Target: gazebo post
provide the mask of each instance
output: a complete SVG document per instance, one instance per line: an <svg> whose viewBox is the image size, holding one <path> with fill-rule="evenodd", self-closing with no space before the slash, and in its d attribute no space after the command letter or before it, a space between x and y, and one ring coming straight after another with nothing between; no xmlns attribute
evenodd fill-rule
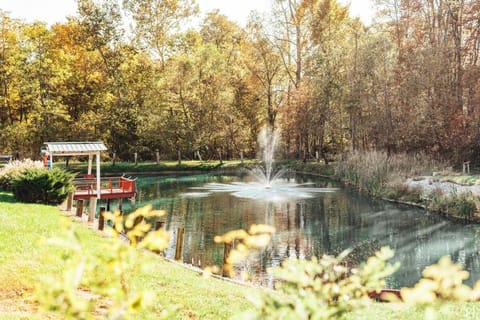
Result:
<svg viewBox="0 0 480 320"><path fill-rule="evenodd" d="M87 174L90 175L91 175L92 171L92 166L93 154L89 154L88 157L88 169Z"/></svg>
<svg viewBox="0 0 480 320"><path fill-rule="evenodd" d="M101 198L100 173L100 152L97 152L96 155L96 177L97 195L97 199L99 199Z"/></svg>

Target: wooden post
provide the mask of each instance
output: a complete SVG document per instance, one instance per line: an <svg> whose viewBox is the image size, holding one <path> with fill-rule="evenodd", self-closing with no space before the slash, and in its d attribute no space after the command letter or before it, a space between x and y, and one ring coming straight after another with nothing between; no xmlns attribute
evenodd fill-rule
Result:
<svg viewBox="0 0 480 320"><path fill-rule="evenodd" d="M103 230L104 228L105 221L104 217L105 213L105 207L100 207L100 209L98 221L98 230Z"/></svg>
<svg viewBox="0 0 480 320"><path fill-rule="evenodd" d="M164 226L165 222L163 221L156 221L155 228L156 231L164 228Z"/></svg>
<svg viewBox="0 0 480 320"><path fill-rule="evenodd" d="M178 159L178 164L180 167L181 163L181 151L179 150L177 151Z"/></svg>
<svg viewBox="0 0 480 320"><path fill-rule="evenodd" d="M124 199L120 198L118 204L118 209L121 213L122 212L122 208L123 200Z"/></svg>
<svg viewBox="0 0 480 320"><path fill-rule="evenodd" d="M231 243L224 243L223 263L222 272L222 276L225 277L230 277L230 271L228 267L227 269L227 261L233 246L233 242L229 242Z"/></svg>
<svg viewBox="0 0 480 320"><path fill-rule="evenodd" d="M66 211L69 212L72 210L72 206L74 193L72 192L70 192L67 197L67 200Z"/></svg>
<svg viewBox="0 0 480 320"><path fill-rule="evenodd" d="M96 210L97 198L98 197L90 197L89 204L89 209L88 222L93 222L94 220Z"/></svg>
<svg viewBox="0 0 480 320"><path fill-rule="evenodd" d="M131 205L132 209L135 209L136 200L135 197L131 197L130 200Z"/></svg>
<svg viewBox="0 0 480 320"><path fill-rule="evenodd" d="M106 211L109 212L110 212L110 199L107 199L107 201L106 206L107 204Z"/></svg>
<svg viewBox="0 0 480 320"><path fill-rule="evenodd" d="M156 221L155 226L155 231L157 231L164 228L164 226L165 222L163 221ZM163 250L153 250L154 253L159 254L163 254Z"/></svg>
<svg viewBox="0 0 480 320"><path fill-rule="evenodd" d="M135 166L138 164L138 160L137 162L138 158L138 154L136 151L134 154L134 164Z"/></svg>
<svg viewBox="0 0 480 320"><path fill-rule="evenodd" d="M76 212L76 216L78 217L82 217L83 212L84 208L84 200L77 200Z"/></svg>
<svg viewBox="0 0 480 320"><path fill-rule="evenodd" d="M469 168L470 161L465 161L467 162L463 162L463 166L462 170L465 175L465 173L469 174L470 172L470 166Z"/></svg>
<svg viewBox="0 0 480 320"><path fill-rule="evenodd" d="M175 260L181 260L183 255L183 244L184 232L184 228L178 228L177 231L176 245L175 254Z"/></svg>
<svg viewBox="0 0 480 320"><path fill-rule="evenodd" d="M243 152L244 151L240 151L240 156L241 164L243 164L244 163Z"/></svg>
<svg viewBox="0 0 480 320"><path fill-rule="evenodd" d="M156 149L156 164L158 165L160 160L160 156L159 151L160 150Z"/></svg>

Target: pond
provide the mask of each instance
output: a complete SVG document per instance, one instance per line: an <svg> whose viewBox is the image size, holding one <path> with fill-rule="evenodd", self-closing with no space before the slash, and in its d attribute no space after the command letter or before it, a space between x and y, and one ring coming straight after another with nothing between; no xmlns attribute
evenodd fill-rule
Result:
<svg viewBox="0 0 480 320"><path fill-rule="evenodd" d="M449 255L471 273L468 284L473 284L480 276L480 226L455 222L417 208L372 199L342 188L332 189L338 187L334 182L307 175L291 175L284 180L301 184L298 188L314 189L319 188L329 192L310 192L307 196L253 197L244 197L232 194L231 190L222 190L218 186L241 184L250 180L249 176L204 174L195 175L144 177L139 178L136 208L151 203L155 209L165 209L167 214L164 218L166 229L171 231L171 244L164 254L170 258L174 257L177 228L184 228L183 262L202 267L222 264L224 246L214 243L213 237L235 229L246 229L253 224L264 224L273 225L277 231L268 247L239 266L241 270L249 273L255 283L270 287L274 280L267 272L268 268L280 265L283 260L290 258L308 258L325 254L337 254L348 247L369 251L388 245L396 251L394 260L401 263L400 269L388 279L388 288L411 286L418 281L425 266L436 263L441 256ZM213 191L201 189L208 183L217 186Z"/></svg>

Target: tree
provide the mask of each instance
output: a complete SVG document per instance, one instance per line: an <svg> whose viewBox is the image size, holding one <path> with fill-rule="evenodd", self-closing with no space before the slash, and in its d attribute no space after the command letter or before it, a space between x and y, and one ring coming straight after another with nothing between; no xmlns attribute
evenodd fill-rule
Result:
<svg viewBox="0 0 480 320"><path fill-rule="evenodd" d="M167 59L170 55L171 51L170 43L175 34L179 33L183 21L188 18L197 14L199 9L194 0L123 0L123 6L132 16L135 23L135 37L138 44L146 49L154 51L161 63L163 69L165 68Z"/></svg>

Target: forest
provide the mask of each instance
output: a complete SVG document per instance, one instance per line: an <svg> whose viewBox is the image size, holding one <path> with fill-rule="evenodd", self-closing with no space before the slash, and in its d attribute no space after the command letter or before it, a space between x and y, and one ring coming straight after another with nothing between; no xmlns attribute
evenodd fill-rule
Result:
<svg viewBox="0 0 480 320"><path fill-rule="evenodd" d="M327 162L351 152L377 150L392 153L419 153L452 163L480 160L480 0L376 0L376 20L369 26L350 16L348 7L337 0L275 0L268 16L252 13L245 27L241 27L216 10L201 18L196 0L78 0L78 13L65 22L49 26L43 22L28 23L11 18L7 12L0 11L0 153L15 153L22 157L39 158L41 145L47 141L103 141L119 159L131 160L135 151L142 160L153 159L158 149L163 159L206 159L255 157L258 132L266 125L276 129L280 137L279 157L295 159L323 158Z"/></svg>

